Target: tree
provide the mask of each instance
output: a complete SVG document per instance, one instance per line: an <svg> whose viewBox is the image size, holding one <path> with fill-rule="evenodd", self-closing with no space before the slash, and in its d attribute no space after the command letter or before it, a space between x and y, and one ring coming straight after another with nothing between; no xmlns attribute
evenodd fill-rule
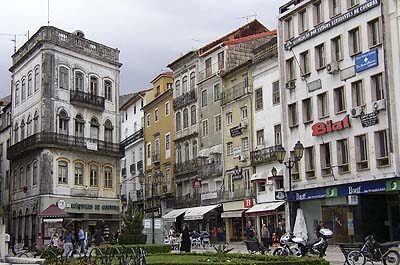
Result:
<svg viewBox="0 0 400 265"><path fill-rule="evenodd" d="M127 210L123 218L124 224L125 226L123 234L120 236L119 241L122 244L145 244L146 242L147 236L142 233L144 228L143 223L143 212L139 210L133 208L133 202L130 197L129 197Z"/></svg>

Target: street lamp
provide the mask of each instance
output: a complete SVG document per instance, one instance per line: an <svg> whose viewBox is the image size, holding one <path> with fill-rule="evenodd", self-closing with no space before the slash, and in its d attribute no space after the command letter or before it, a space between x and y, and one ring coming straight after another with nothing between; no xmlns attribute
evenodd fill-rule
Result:
<svg viewBox="0 0 400 265"><path fill-rule="evenodd" d="M292 174L291 170L295 165L295 163L301 160L303 156L304 148L303 144L299 141L295 144L294 149L294 158L289 157L287 161L284 161L286 153L286 151L283 147L282 145L277 146L275 152L276 157L279 163L285 165L289 172L289 193L287 197L289 204L288 218L289 226L290 231L292 231L292 224L291 220L292 212L292 200L291 202L292 188L291 182L292 178ZM277 171L275 167L274 166L271 171L274 177L275 175L276 177Z"/></svg>

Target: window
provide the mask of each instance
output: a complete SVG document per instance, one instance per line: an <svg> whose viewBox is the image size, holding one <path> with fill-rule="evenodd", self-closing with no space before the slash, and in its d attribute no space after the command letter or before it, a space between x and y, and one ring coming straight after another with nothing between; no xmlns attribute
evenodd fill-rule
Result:
<svg viewBox="0 0 400 265"><path fill-rule="evenodd" d="M91 78L90 76L90 89L89 91L91 95L98 95L98 79L96 77L92 76Z"/></svg>
<svg viewBox="0 0 400 265"><path fill-rule="evenodd" d="M169 167L166 167L165 171L166 185L166 192L169 192L167 193L171 192L172 183L171 180L171 171Z"/></svg>
<svg viewBox="0 0 400 265"><path fill-rule="evenodd" d="M350 56L352 56L358 54L360 51L361 53L360 33L360 28L358 27L349 31L349 50Z"/></svg>
<svg viewBox="0 0 400 265"><path fill-rule="evenodd" d="M189 149L189 144L187 141L184 145L184 157L185 161L189 161L190 160Z"/></svg>
<svg viewBox="0 0 400 265"><path fill-rule="evenodd" d="M188 87L187 76L184 76L182 79L182 94L184 94L188 92Z"/></svg>
<svg viewBox="0 0 400 265"><path fill-rule="evenodd" d="M75 90L78 91L84 91L84 76L82 72L75 72Z"/></svg>
<svg viewBox="0 0 400 265"><path fill-rule="evenodd" d="M337 140L337 153L338 169L339 173L345 173L350 171L349 162L348 144L348 140L347 139Z"/></svg>
<svg viewBox="0 0 400 265"><path fill-rule="evenodd" d="M26 96L26 81L25 76L22 80L21 93L21 102L23 102L25 100Z"/></svg>
<svg viewBox="0 0 400 265"><path fill-rule="evenodd" d="M259 110L263 109L263 93L262 88L259 88L255 90L255 110Z"/></svg>
<svg viewBox="0 0 400 265"><path fill-rule="evenodd" d="M381 24L379 18L377 18L373 20L368 22L368 41L369 47L372 47L378 45L382 43L381 30L380 31Z"/></svg>
<svg viewBox="0 0 400 265"><path fill-rule="evenodd" d="M202 135L204 136L208 135L208 120L203 120L202 123Z"/></svg>
<svg viewBox="0 0 400 265"><path fill-rule="evenodd" d="M29 73L28 76L28 80L27 95L28 97L32 95L32 87L33 89L32 84L32 73Z"/></svg>
<svg viewBox="0 0 400 265"><path fill-rule="evenodd" d="M155 122L158 122L159 118L159 110L157 109L155 109L154 114L154 118Z"/></svg>
<svg viewBox="0 0 400 265"><path fill-rule="evenodd" d="M284 22L284 32L285 40L288 40L292 38L293 36L293 21L292 17L287 18Z"/></svg>
<svg viewBox="0 0 400 265"><path fill-rule="evenodd" d="M325 44L323 43L315 47L315 60L316 70L318 70L325 67L326 63L325 52Z"/></svg>
<svg viewBox="0 0 400 265"><path fill-rule="evenodd" d="M176 96L179 96L180 94L180 82L178 79L175 83L175 92Z"/></svg>
<svg viewBox="0 0 400 265"><path fill-rule="evenodd" d="M384 99L384 93L383 84L382 73L372 76L371 77L372 96L372 100L375 101Z"/></svg>
<svg viewBox="0 0 400 265"><path fill-rule="evenodd" d="M248 73L242 75L242 80L243 90L245 94L247 93L249 84Z"/></svg>
<svg viewBox="0 0 400 265"><path fill-rule="evenodd" d="M107 80L105 81L104 82L104 96L106 100L111 101L112 101L112 85L111 81Z"/></svg>
<svg viewBox="0 0 400 265"><path fill-rule="evenodd" d="M242 149L243 151L247 151L249 148L249 142L248 137L244 137L243 139L242 137Z"/></svg>
<svg viewBox="0 0 400 265"><path fill-rule="evenodd" d="M324 118L329 116L328 96L327 92L326 91L325 93L322 93L317 96L318 104L318 114L319 118Z"/></svg>
<svg viewBox="0 0 400 265"><path fill-rule="evenodd" d="M325 143L320 145L320 152L321 170L321 175L324 176L328 176L332 174L331 163L331 154L330 143Z"/></svg>
<svg viewBox="0 0 400 265"><path fill-rule="evenodd" d="M221 115L216 115L214 119L215 119L215 132L220 132L222 128L222 126Z"/></svg>
<svg viewBox="0 0 400 265"><path fill-rule="evenodd" d="M176 163L178 164L182 163L182 149L180 143L176 148Z"/></svg>
<svg viewBox="0 0 400 265"><path fill-rule="evenodd" d="M302 101L303 107L303 121L304 123L308 123L313 121L313 116L312 103L311 98L307 98Z"/></svg>
<svg viewBox="0 0 400 265"><path fill-rule="evenodd" d="M230 156L228 155L233 155L233 144L234 143L231 142L227 143L227 155Z"/></svg>
<svg viewBox="0 0 400 265"><path fill-rule="evenodd" d="M58 164L58 183L61 184L68 184L68 163L65 161L59 161Z"/></svg>
<svg viewBox="0 0 400 265"><path fill-rule="evenodd" d="M24 120L21 121L20 130L20 138L22 141L25 137L25 124Z"/></svg>
<svg viewBox="0 0 400 265"><path fill-rule="evenodd" d="M356 162L357 170L364 170L369 168L368 153L368 148L367 137L365 133L364 135L360 135L355 137L355 146Z"/></svg>
<svg viewBox="0 0 400 265"><path fill-rule="evenodd" d="M215 84L214 87L214 96L213 94L214 98L214 102L215 102L219 100L220 100L221 96L220 85L219 83L217 84Z"/></svg>
<svg viewBox="0 0 400 265"><path fill-rule="evenodd" d="M77 162L79 163L75 163L75 169L74 184L77 185L83 185L83 175L84 171L83 167L83 163Z"/></svg>
<svg viewBox="0 0 400 265"><path fill-rule="evenodd" d="M257 146L264 146L264 129L260 129L262 130L257 130L256 135L257 142Z"/></svg>
<svg viewBox="0 0 400 265"><path fill-rule="evenodd" d="M27 121L27 137L31 136L32 134L32 118L30 114L29 115Z"/></svg>
<svg viewBox="0 0 400 265"><path fill-rule="evenodd" d="M69 69L63 66L60 66L59 69L59 88L65 89L69 89Z"/></svg>
<svg viewBox="0 0 400 265"><path fill-rule="evenodd" d="M38 168L37 161L34 161L33 164L33 168L32 181L32 185L37 185L38 172Z"/></svg>
<svg viewBox="0 0 400 265"><path fill-rule="evenodd" d="M97 165L90 165L90 180L89 182L90 186L95 187L99 186L98 185L98 177L99 169Z"/></svg>
<svg viewBox="0 0 400 265"><path fill-rule="evenodd" d="M35 77L33 78L35 78L34 82L35 80L35 85L34 90L35 92L39 90L40 82L39 71L39 67L36 67L35 70Z"/></svg>
<svg viewBox="0 0 400 265"><path fill-rule="evenodd" d="M18 123L15 123L14 128L14 143L17 143L19 140L19 132L18 134L19 130L19 126Z"/></svg>
<svg viewBox="0 0 400 265"><path fill-rule="evenodd" d="M63 110L61 110L58 116L59 120L59 128L58 133L61 134L68 135L69 131L69 118L67 113Z"/></svg>
<svg viewBox="0 0 400 265"><path fill-rule="evenodd" d="M310 65L309 52L308 50L303 52L300 55L300 63L303 77L304 76L310 74Z"/></svg>
<svg viewBox="0 0 400 265"><path fill-rule="evenodd" d="M359 0L347 0L347 4L349 9L359 4Z"/></svg>
<svg viewBox="0 0 400 265"><path fill-rule="evenodd" d="M80 114L77 114L75 118L75 136L78 137L84 137L84 126L85 122Z"/></svg>
<svg viewBox="0 0 400 265"><path fill-rule="evenodd" d="M280 124L274 126L275 145L282 145L282 141L281 126Z"/></svg>
<svg viewBox="0 0 400 265"><path fill-rule="evenodd" d="M107 166L105 167L104 168L104 187L107 188L111 188L113 187L112 180L112 168L108 166Z"/></svg>
<svg viewBox="0 0 400 265"><path fill-rule="evenodd" d="M212 72L211 59L212 58L207 58L209 59L206 59L205 63L205 67L206 77L207 77L211 76Z"/></svg>
<svg viewBox="0 0 400 265"><path fill-rule="evenodd" d="M376 161L377 167L381 167L390 165L388 146L387 134L386 130L382 130L382 131L375 132L375 139Z"/></svg>
<svg viewBox="0 0 400 265"><path fill-rule="evenodd" d="M33 129L34 133L38 133L39 131L39 116L38 111L35 111L34 117L33 120L34 120L33 123Z"/></svg>
<svg viewBox="0 0 400 265"><path fill-rule="evenodd" d="M20 171L19 182L19 187L20 189L24 187L25 185L24 180L25 180L24 176L25 178L24 172L24 168L22 167L20 167Z"/></svg>
<svg viewBox="0 0 400 265"><path fill-rule="evenodd" d="M18 105L20 100L20 90L19 88L20 84L18 81L15 86L15 105Z"/></svg>
<svg viewBox="0 0 400 265"><path fill-rule="evenodd" d="M197 156L197 141L193 141L192 144L192 154L193 158L196 158Z"/></svg>
<svg viewBox="0 0 400 265"><path fill-rule="evenodd" d="M288 105L289 123L289 127L293 127L298 125L298 118L297 107L297 103L293 103Z"/></svg>
<svg viewBox="0 0 400 265"><path fill-rule="evenodd" d="M306 9L304 9L298 12L298 24L299 34L300 34L305 31L308 30L307 20L307 16Z"/></svg>
<svg viewBox="0 0 400 265"><path fill-rule="evenodd" d="M291 58L286 61L286 80L287 82L292 81L296 79L296 75L295 68L294 60L295 59Z"/></svg>
<svg viewBox="0 0 400 265"><path fill-rule="evenodd" d="M207 91L206 89L202 91L202 107L208 106L207 105Z"/></svg>
<svg viewBox="0 0 400 265"><path fill-rule="evenodd" d="M362 106L365 104L364 97L364 92L362 79L357 81L352 83L352 98L353 108L355 107Z"/></svg>
<svg viewBox="0 0 400 265"><path fill-rule="evenodd" d="M219 54L218 52L218 69L221 70L219 69L224 69L224 52L220 52Z"/></svg>
<svg viewBox="0 0 400 265"><path fill-rule="evenodd" d="M90 122L90 138L93 140L97 141L99 136L99 127L100 125L95 117L93 117Z"/></svg>
<svg viewBox="0 0 400 265"><path fill-rule="evenodd" d="M300 166L298 161L296 161L295 160L294 153L293 151L290 152L290 156L293 162L294 160L294 165L292 169L292 180L300 180Z"/></svg>
<svg viewBox="0 0 400 265"><path fill-rule="evenodd" d="M195 72L192 72L190 75L190 90L194 90L195 86Z"/></svg>
<svg viewBox="0 0 400 265"><path fill-rule="evenodd" d="M339 14L340 14L340 1L338 0L330 0L330 17L333 17Z"/></svg>
<svg viewBox="0 0 400 265"><path fill-rule="evenodd" d="M272 93L273 105L281 104L280 103L280 92L279 81L277 81L272 83Z"/></svg>
<svg viewBox="0 0 400 265"><path fill-rule="evenodd" d="M175 124L176 122L175 126L176 124L176 131L180 131L181 129L181 123L182 125L181 116L181 112L177 112L176 115Z"/></svg>
<svg viewBox="0 0 400 265"><path fill-rule="evenodd" d="M114 142L113 141L113 126L110 120L106 120L104 126L104 141L110 143Z"/></svg>
<svg viewBox="0 0 400 265"><path fill-rule="evenodd" d="M31 164L27 164L26 169L26 181L25 179L26 186L30 187L31 185L31 178L32 174L31 169Z"/></svg>
<svg viewBox="0 0 400 265"><path fill-rule="evenodd" d="M306 177L309 178L314 178L315 176L315 172L314 147L312 146L310 147L305 148L304 153L305 151L305 163Z"/></svg>
<svg viewBox="0 0 400 265"><path fill-rule="evenodd" d="M334 89L334 94L335 114L341 113L345 111L346 111L346 100L345 96L344 87L341 87Z"/></svg>
<svg viewBox="0 0 400 265"><path fill-rule="evenodd" d="M151 143L148 143L147 146L147 159L151 159Z"/></svg>
<svg viewBox="0 0 400 265"><path fill-rule="evenodd" d="M322 2L320 1L318 1L313 3L313 14L314 26L315 26L323 22L323 13Z"/></svg>
<svg viewBox="0 0 400 265"><path fill-rule="evenodd" d="M244 120L248 118L248 113L247 106L243 106L245 107L241 107L240 112L241 110L241 120Z"/></svg>
<svg viewBox="0 0 400 265"><path fill-rule="evenodd" d="M165 150L168 151L170 150L170 135L169 133L165 135Z"/></svg>
<svg viewBox="0 0 400 265"><path fill-rule="evenodd" d="M339 61L343 59L342 49L342 45L341 36L334 37L336 38L331 39L331 55L332 61Z"/></svg>
<svg viewBox="0 0 400 265"><path fill-rule="evenodd" d="M196 116L196 106L194 105L192 106L191 107L191 125L195 125L197 121L195 120L197 119Z"/></svg>
<svg viewBox="0 0 400 265"><path fill-rule="evenodd" d="M226 115L226 119L227 125L232 125L233 119L232 112L228 112Z"/></svg>
<svg viewBox="0 0 400 265"><path fill-rule="evenodd" d="M170 112L170 105L169 101L165 103L165 116L169 116Z"/></svg>
<svg viewBox="0 0 400 265"><path fill-rule="evenodd" d="M186 107L183 111L183 129L187 128L189 125L189 117L188 110Z"/></svg>

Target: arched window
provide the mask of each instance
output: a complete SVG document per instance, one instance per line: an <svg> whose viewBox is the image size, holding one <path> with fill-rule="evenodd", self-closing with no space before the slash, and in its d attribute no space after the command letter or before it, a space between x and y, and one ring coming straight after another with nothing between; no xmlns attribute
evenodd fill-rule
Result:
<svg viewBox="0 0 400 265"><path fill-rule="evenodd" d="M24 187L25 185L25 178L24 171L24 167L20 167L19 183L19 187L20 189Z"/></svg>
<svg viewBox="0 0 400 265"><path fill-rule="evenodd" d="M186 107L183 111L183 127L184 129L188 127L189 123L188 118L188 110Z"/></svg>
<svg viewBox="0 0 400 265"><path fill-rule="evenodd" d="M33 89L32 84L32 73L29 73L28 76L28 85L27 90L28 88L27 93L27 95L28 97L32 95L32 87Z"/></svg>
<svg viewBox="0 0 400 265"><path fill-rule="evenodd" d="M186 142L184 147L184 151L185 161L189 161L190 159L189 148L189 144L190 143Z"/></svg>
<svg viewBox="0 0 400 265"><path fill-rule="evenodd" d="M99 169L97 165L93 164L91 165L90 166L90 186L92 186L97 187L98 185L98 179Z"/></svg>
<svg viewBox="0 0 400 265"><path fill-rule="evenodd" d="M19 132L18 134L19 130L19 126L17 122L16 122L14 126L14 143L17 143L19 140Z"/></svg>
<svg viewBox="0 0 400 265"><path fill-rule="evenodd" d="M14 192L15 191L16 191L19 186L18 180L17 169L14 169L12 183Z"/></svg>
<svg viewBox="0 0 400 265"><path fill-rule="evenodd" d="M18 105L20 100L20 83L18 82L16 82L15 87L15 105Z"/></svg>
<svg viewBox="0 0 400 265"><path fill-rule="evenodd" d="M78 137L84 137L84 128L85 122L81 115L79 114L77 114L75 118L75 136Z"/></svg>
<svg viewBox="0 0 400 265"><path fill-rule="evenodd" d="M75 71L75 90L80 91L84 91L84 76L82 72L77 71L76 73Z"/></svg>
<svg viewBox="0 0 400 265"><path fill-rule="evenodd" d="M31 136L32 134L32 118L30 113L27 120L27 137Z"/></svg>
<svg viewBox="0 0 400 265"><path fill-rule="evenodd" d="M18 234L18 243L21 243L22 241L22 217L23 219L22 215L22 211L20 208L18 215L18 232L17 230Z"/></svg>
<svg viewBox="0 0 400 265"><path fill-rule="evenodd" d="M61 110L58 116L59 116L59 123L58 127L59 129L58 133L61 134L68 135L69 122L69 118L67 112L63 110Z"/></svg>
<svg viewBox="0 0 400 265"><path fill-rule="evenodd" d="M32 181L32 185L36 185L37 184L38 174L38 167L37 163L39 163L35 160L33 163L33 168Z"/></svg>
<svg viewBox="0 0 400 265"><path fill-rule="evenodd" d="M76 164L75 162L74 176L74 184L77 185L83 185L84 168L83 163L79 162L77 162Z"/></svg>
<svg viewBox="0 0 400 265"><path fill-rule="evenodd" d="M68 162L63 160L59 161L58 162L58 183L61 184L68 184Z"/></svg>
<svg viewBox="0 0 400 265"><path fill-rule="evenodd" d="M111 81L107 80L105 80L104 83L104 96L106 100L111 101L112 101L112 85Z"/></svg>
<svg viewBox="0 0 400 265"><path fill-rule="evenodd" d="M181 145L179 144L176 149L176 160L177 164L183 163L182 162L182 154Z"/></svg>
<svg viewBox="0 0 400 265"><path fill-rule="evenodd" d="M24 239L24 243L25 247L28 247L29 245L29 222L30 224L29 219L29 211L26 207L24 219L25 219Z"/></svg>
<svg viewBox="0 0 400 265"><path fill-rule="evenodd" d="M175 83L175 92L176 96L180 95L180 82L178 79Z"/></svg>
<svg viewBox="0 0 400 265"><path fill-rule="evenodd" d="M35 78L34 82L35 80L35 85L34 90L35 92L39 90L40 82L39 71L40 73L39 67L36 67L35 70L35 77L33 78Z"/></svg>
<svg viewBox="0 0 400 265"><path fill-rule="evenodd" d="M112 168L110 166L106 166L105 168L104 166L104 187L107 188L111 188L113 187L112 176Z"/></svg>
<svg viewBox="0 0 400 265"><path fill-rule="evenodd" d="M89 93L93 95L98 95L98 79L96 77L92 76L90 78L90 88Z"/></svg>
<svg viewBox="0 0 400 265"><path fill-rule="evenodd" d="M29 162L26 167L26 186L30 187L32 182L31 179L32 173L31 169L31 165Z"/></svg>
<svg viewBox="0 0 400 265"><path fill-rule="evenodd" d="M59 88L64 89L69 89L69 69L63 66L60 66L59 69L59 77L58 75L59 81Z"/></svg>
<svg viewBox="0 0 400 265"><path fill-rule="evenodd" d="M184 76L182 80L182 94L186 93L188 88L187 85L188 85L187 82L187 76Z"/></svg>
<svg viewBox="0 0 400 265"><path fill-rule="evenodd" d="M21 122L20 129L20 138L22 141L25 137L25 123L24 118Z"/></svg>
<svg viewBox="0 0 400 265"><path fill-rule="evenodd" d="M35 111L33 124L33 131L34 133L38 133L39 131L39 116L38 111Z"/></svg>
<svg viewBox="0 0 400 265"><path fill-rule="evenodd" d="M191 108L191 125L195 125L196 123L196 107L194 104Z"/></svg>
<svg viewBox="0 0 400 265"><path fill-rule="evenodd" d="M176 114L176 121L175 119L176 125L176 131L180 131L181 129L181 114L182 113L178 112Z"/></svg>
<svg viewBox="0 0 400 265"><path fill-rule="evenodd" d="M97 142L99 135L99 128L100 124L98 122L97 118L93 117L90 122L90 137L92 140L96 140Z"/></svg>
<svg viewBox="0 0 400 265"><path fill-rule="evenodd" d="M194 140L192 143L192 157L195 158L197 157L197 141Z"/></svg>
<svg viewBox="0 0 400 265"><path fill-rule="evenodd" d="M104 141L107 142L112 143L113 139L113 126L110 120L106 120L104 126Z"/></svg>
<svg viewBox="0 0 400 265"><path fill-rule="evenodd" d="M26 96L26 79L25 76L22 80L21 91L21 102L25 100Z"/></svg>
<svg viewBox="0 0 400 265"><path fill-rule="evenodd" d="M192 72L190 75L190 90L193 90L195 86L195 72Z"/></svg>

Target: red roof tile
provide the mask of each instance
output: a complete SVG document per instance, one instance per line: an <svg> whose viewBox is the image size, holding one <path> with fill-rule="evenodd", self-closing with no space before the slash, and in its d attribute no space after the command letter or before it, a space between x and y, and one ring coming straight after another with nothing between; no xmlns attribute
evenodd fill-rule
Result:
<svg viewBox="0 0 400 265"><path fill-rule="evenodd" d="M50 206L40 213L39 216L44 217L63 217L67 215L63 210L59 208L55 205L50 205Z"/></svg>

